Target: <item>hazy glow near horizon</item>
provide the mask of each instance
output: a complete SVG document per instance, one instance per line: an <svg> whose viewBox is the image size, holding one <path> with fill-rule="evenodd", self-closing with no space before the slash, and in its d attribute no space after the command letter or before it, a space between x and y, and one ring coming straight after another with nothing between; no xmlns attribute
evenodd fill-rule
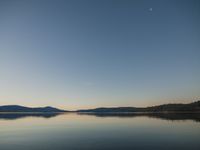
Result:
<svg viewBox="0 0 200 150"><path fill-rule="evenodd" d="M0 0L0 105L12 104L16 104L32 106L44 106L49 105L67 109L87 108L101 106L145 106L149 105L175 101L186 101L192 97L199 96L200 89L200 1L194 0L185 0L181 1L139 0L133 1L123 0L106 0L98 1L94 0L62 1L46 1L32 0L28 1L22 0L15 1L9 0Z"/></svg>

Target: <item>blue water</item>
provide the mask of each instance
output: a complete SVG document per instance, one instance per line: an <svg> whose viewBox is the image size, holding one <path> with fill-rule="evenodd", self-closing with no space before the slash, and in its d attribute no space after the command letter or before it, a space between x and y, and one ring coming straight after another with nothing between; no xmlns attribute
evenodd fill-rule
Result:
<svg viewBox="0 0 200 150"><path fill-rule="evenodd" d="M193 118L169 118L146 116L129 116L105 115L101 116L95 115L81 115L73 113L66 113L68 114L52 115L22 115L0 114L0 150L83 150L135 150L133 149L143 150L200 150L200 121Z"/></svg>

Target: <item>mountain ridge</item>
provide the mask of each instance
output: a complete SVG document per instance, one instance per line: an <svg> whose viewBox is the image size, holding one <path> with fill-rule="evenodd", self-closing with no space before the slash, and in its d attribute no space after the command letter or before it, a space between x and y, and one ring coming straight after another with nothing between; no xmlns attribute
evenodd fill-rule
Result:
<svg viewBox="0 0 200 150"><path fill-rule="evenodd" d="M45 113L50 112L48 113L55 112L69 112L88 113L128 113L149 112L155 113L158 112L199 112L200 114L200 100L195 102L185 104L177 103L159 105L147 107L100 107L92 109L83 109L72 111L70 111L64 110L49 106L43 107L28 107L17 105L6 105L0 106L0 112L44 112Z"/></svg>
<svg viewBox="0 0 200 150"><path fill-rule="evenodd" d="M49 106L43 107L28 107L17 105L2 105L4 106L0 106L0 112L45 112L43 113L47 112L45 113L50 112L48 113L53 112L68 112L65 110L63 110Z"/></svg>
<svg viewBox="0 0 200 150"><path fill-rule="evenodd" d="M200 101L195 101L197 102L194 102L186 104L166 104L154 106L146 107L101 107L93 109L85 109L79 110L76 112L82 112L82 113L86 112L97 113L117 113L122 112L120 113L139 112L200 112Z"/></svg>

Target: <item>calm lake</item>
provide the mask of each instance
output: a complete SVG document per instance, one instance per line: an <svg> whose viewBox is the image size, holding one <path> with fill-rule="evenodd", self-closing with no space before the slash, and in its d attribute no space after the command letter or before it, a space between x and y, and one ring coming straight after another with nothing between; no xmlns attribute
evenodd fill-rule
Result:
<svg viewBox="0 0 200 150"><path fill-rule="evenodd" d="M199 115L192 116L188 115L183 116L177 115L152 115L148 116L142 115L102 115L68 113L64 114L35 114L31 115L23 114L0 114L0 150L83 150L135 150L133 149L143 150L200 150L200 122Z"/></svg>

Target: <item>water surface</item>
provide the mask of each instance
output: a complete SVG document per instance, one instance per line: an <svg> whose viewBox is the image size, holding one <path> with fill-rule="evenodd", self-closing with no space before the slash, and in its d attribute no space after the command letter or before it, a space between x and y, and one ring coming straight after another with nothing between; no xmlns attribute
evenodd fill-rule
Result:
<svg viewBox="0 0 200 150"><path fill-rule="evenodd" d="M81 150L131 150L135 149L144 150L154 150L158 149L167 150L175 149L186 150L199 150L200 146L200 126L199 115L171 115L132 115L128 114L124 115L116 114L112 114L108 115L104 114L85 114L67 113L65 114L0 114L0 150Z"/></svg>

